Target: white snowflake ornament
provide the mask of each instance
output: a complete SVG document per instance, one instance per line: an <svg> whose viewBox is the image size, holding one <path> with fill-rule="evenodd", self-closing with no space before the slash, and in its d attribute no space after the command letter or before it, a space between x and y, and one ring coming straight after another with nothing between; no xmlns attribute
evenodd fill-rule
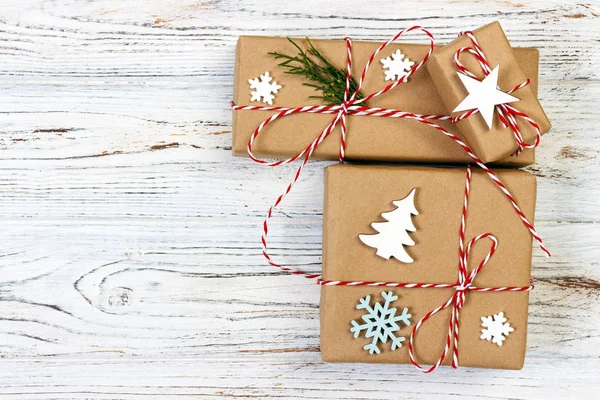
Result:
<svg viewBox="0 0 600 400"><path fill-rule="evenodd" d="M481 317L483 329L481 330L482 334L479 338L491 341L499 346L502 346L503 342L508 335L514 330L507 321L502 311L497 314L492 315L494 316Z"/></svg>
<svg viewBox="0 0 600 400"><path fill-rule="evenodd" d="M256 78L248 80L251 89L255 89L251 93L251 101L261 101L270 105L273 105L274 94L278 93L278 91L283 86L278 85L276 81L271 82L273 78L270 76L268 71L261 75L260 74L260 79Z"/></svg>
<svg viewBox="0 0 600 400"><path fill-rule="evenodd" d="M407 252L404 246L412 246L415 244L414 240L410 237L408 232L415 232L416 229L411 219L412 215L419 215L414 203L414 198L417 188L413 188L411 192L404 199L391 202L398 208L391 211L380 214L388 222L374 222L370 225L379 233L370 235L368 234L360 234L359 239L364 243L369 246L377 249L376 254L383 258L388 259L392 256L403 263L412 263L414 260Z"/></svg>
<svg viewBox="0 0 600 400"><path fill-rule="evenodd" d="M401 329L397 322L403 322L406 326L410 325L411 314L408 314L407 308L404 308L401 315L396 315L396 308L390 308L390 304L399 298L390 291L388 292L382 292L382 296L385 301L383 305L379 302L375 302L372 308L369 295L361 299L355 309L364 309L367 313L361 317L364 323L360 324L353 320L350 331L354 334L354 339L358 338L361 332L365 331L364 338L373 338L371 343L365 345L363 349L369 351L369 354L380 354L378 343L386 343L389 338L392 341L391 346L391 350L402 347L402 343L406 337L398 336L394 334Z"/></svg>
<svg viewBox="0 0 600 400"><path fill-rule="evenodd" d="M380 60L383 65L384 70L385 74L385 80L397 80L406 75L411 69L414 64L410 59L401 53L400 50L395 50L397 51L390 56Z"/></svg>

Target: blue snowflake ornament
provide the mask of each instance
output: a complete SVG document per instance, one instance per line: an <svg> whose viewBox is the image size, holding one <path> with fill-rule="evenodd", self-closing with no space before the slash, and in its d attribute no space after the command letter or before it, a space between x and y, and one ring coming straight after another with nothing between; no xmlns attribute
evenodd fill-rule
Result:
<svg viewBox="0 0 600 400"><path fill-rule="evenodd" d="M380 354L381 350L378 346L378 342L386 343L389 338L392 341L391 346L391 350L402 347L402 343L406 338L402 336L396 336L395 333L401 329L397 322L403 322L406 326L410 325L411 314L408 314L408 308L403 309L401 315L396 315L396 308L390 308L390 304L399 298L391 291L387 292L382 292L382 296L385 301L383 305L379 302L375 302L372 308L369 295L360 299L359 304L357 304L356 309L361 310L366 310L366 314L362 315L361 319L365 323L361 324L353 320L350 331L354 334L354 339L358 338L361 332L365 331L364 338L373 338L371 343L367 344L363 348L371 354Z"/></svg>

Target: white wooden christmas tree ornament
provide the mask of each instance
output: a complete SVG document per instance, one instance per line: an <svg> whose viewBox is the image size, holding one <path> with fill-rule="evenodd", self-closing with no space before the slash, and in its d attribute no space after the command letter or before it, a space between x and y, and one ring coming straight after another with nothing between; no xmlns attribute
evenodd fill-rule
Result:
<svg viewBox="0 0 600 400"><path fill-rule="evenodd" d="M497 83L498 81L499 65L492 70L492 72L481 81L472 78L460 72L457 73L469 94L452 112L466 111L474 109L478 109L490 129L493 123L494 110L497 105L519 101L519 99L498 89Z"/></svg>
<svg viewBox="0 0 600 400"><path fill-rule="evenodd" d="M391 202L398 208L389 212L385 212L380 215L388 222L374 222L370 225L379 233L370 235L366 234L360 234L359 239L364 243L369 246L377 249L376 255L386 259L393 257L404 263L411 263L414 261L406 251L405 246L413 246L415 243L408 233L417 231L412 221L412 215L419 215L414 204L414 198L417 188L413 188L409 195L403 199Z"/></svg>
<svg viewBox="0 0 600 400"><path fill-rule="evenodd" d="M248 80L251 89L255 89L251 93L251 101L256 101L266 103L272 106L275 95L282 86L275 81L271 81L273 80L268 71L261 75L260 74L260 79L256 78Z"/></svg>

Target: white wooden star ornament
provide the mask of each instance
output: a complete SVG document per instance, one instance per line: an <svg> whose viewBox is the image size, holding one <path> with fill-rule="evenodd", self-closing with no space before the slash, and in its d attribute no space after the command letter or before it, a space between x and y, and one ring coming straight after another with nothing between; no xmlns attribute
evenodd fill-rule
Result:
<svg viewBox="0 0 600 400"><path fill-rule="evenodd" d="M472 78L460 72L457 73L462 82L469 93L467 97L453 110L453 112L466 111L474 109L478 109L490 129L492 128L495 107L498 105L519 101L519 99L498 89L498 83L499 64L481 81Z"/></svg>

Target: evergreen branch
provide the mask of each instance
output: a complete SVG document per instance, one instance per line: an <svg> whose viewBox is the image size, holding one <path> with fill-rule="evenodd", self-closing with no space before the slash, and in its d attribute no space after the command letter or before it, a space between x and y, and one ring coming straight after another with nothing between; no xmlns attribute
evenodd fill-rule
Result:
<svg viewBox="0 0 600 400"><path fill-rule="evenodd" d="M315 83L303 83L303 85L311 87L323 94L319 96L308 96L311 98L318 98L328 105L335 105L343 103L346 86L346 70L341 68L336 67L316 49L308 37L305 38L308 47L306 51L291 39L287 38L290 43L297 49L298 53L296 56L292 56L276 52L269 52L268 54L274 56L276 60L282 60L278 65L286 69L285 74L301 75ZM354 93L358 86L356 81L351 76L350 85L350 94ZM356 99L364 98L363 93L357 92Z"/></svg>

